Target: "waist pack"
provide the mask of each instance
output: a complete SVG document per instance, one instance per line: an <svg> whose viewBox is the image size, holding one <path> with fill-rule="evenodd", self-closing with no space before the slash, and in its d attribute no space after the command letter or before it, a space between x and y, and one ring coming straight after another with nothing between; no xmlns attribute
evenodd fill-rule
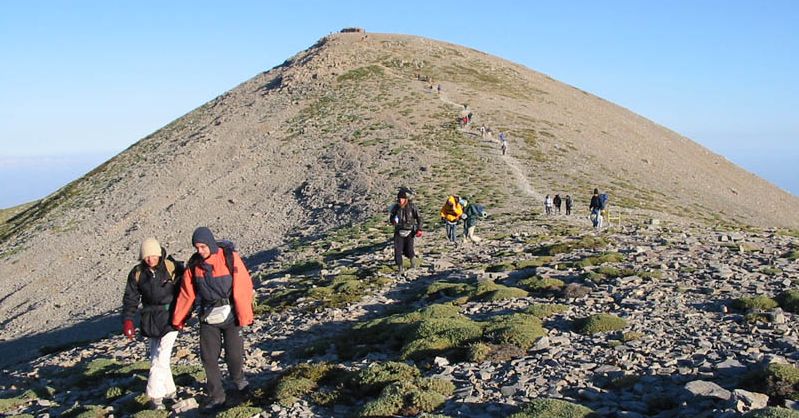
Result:
<svg viewBox="0 0 799 418"><path fill-rule="evenodd" d="M231 315L232 309L230 304L223 304L225 305L215 306L211 308L206 308L200 318L201 321L211 325L216 325L221 324L225 322L229 319Z"/></svg>
<svg viewBox="0 0 799 418"><path fill-rule="evenodd" d="M398 230L399 237L400 236L404 238L410 236L413 231L414 230L401 230Z"/></svg>

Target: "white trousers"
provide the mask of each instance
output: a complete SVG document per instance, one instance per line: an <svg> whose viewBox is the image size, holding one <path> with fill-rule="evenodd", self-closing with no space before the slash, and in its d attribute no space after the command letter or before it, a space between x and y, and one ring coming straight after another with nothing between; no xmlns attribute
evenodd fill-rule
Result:
<svg viewBox="0 0 799 418"><path fill-rule="evenodd" d="M173 347L179 331L172 331L160 338L150 338L149 349L151 365L146 390L148 397L152 399L159 399L175 392L176 388L173 379L170 362Z"/></svg>

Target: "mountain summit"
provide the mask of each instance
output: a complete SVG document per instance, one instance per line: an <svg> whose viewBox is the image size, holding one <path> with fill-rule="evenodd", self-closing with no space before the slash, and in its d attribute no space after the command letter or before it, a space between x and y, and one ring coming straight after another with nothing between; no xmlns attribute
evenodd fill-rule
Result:
<svg viewBox="0 0 799 418"><path fill-rule="evenodd" d="M687 224L711 226L799 227L799 200L688 139L616 105L517 64L464 47L413 36L351 32L330 35L276 67L258 75L165 126L61 190L14 213L0 227L0 340L0 353L10 362L32 348L94 338L116 331L120 324L113 312L119 308L126 274L136 261L139 241L155 235L170 252L185 260L191 254L190 233L199 225L209 226L221 238L233 238L253 271L281 256L287 243L313 239L336 227L358 223L384 212L399 185L413 186L431 229L440 203L450 192L472 197L499 213L525 213L542 204L544 194L571 193L583 218L594 186L610 194L614 213L628 219L658 218ZM508 133L509 153L503 157L495 140L499 132ZM464 112L472 114L472 122L463 127L458 123ZM480 134L481 125L491 129L492 136Z"/></svg>

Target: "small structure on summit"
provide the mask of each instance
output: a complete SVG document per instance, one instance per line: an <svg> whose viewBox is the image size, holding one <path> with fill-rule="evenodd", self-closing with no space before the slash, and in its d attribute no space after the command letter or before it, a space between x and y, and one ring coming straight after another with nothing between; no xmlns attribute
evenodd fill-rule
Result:
<svg viewBox="0 0 799 418"><path fill-rule="evenodd" d="M344 33L365 33L365 29L357 27L346 27L348 28L344 28L339 32Z"/></svg>

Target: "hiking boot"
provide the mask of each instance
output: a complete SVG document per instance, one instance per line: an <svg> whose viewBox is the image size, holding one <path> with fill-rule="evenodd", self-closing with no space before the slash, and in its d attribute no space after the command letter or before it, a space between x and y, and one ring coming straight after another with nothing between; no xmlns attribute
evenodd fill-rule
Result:
<svg viewBox="0 0 799 418"><path fill-rule="evenodd" d="M163 398L151 398L149 402L149 408L153 410L166 410L166 408L163 402Z"/></svg>
<svg viewBox="0 0 799 418"><path fill-rule="evenodd" d="M212 414L214 415L225 407L225 400L208 400L205 404L200 407L200 412L204 414Z"/></svg>
<svg viewBox="0 0 799 418"><path fill-rule="evenodd" d="M402 278L404 275L404 268L403 264L399 264L398 267L398 278Z"/></svg>

